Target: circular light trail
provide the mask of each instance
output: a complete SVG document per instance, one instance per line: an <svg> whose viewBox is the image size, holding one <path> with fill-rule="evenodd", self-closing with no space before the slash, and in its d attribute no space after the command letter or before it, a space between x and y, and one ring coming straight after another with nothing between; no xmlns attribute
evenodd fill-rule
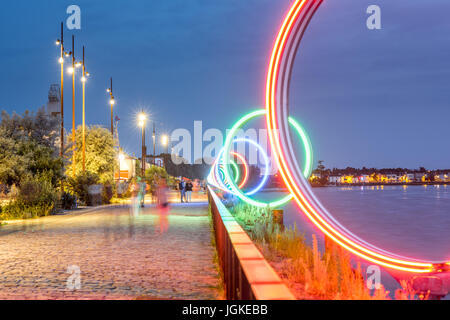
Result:
<svg viewBox="0 0 450 320"><path fill-rule="evenodd" d="M437 262L421 261L391 253L376 247L359 238L344 227L334 218L314 195L309 184L303 176L297 162L292 144L288 125L289 119L288 105L289 87L293 64L299 45L310 21L322 2L322 0L295 0L284 21L277 36L271 57L267 75L266 92L267 127L269 135L270 144L283 179L299 207L309 220L329 238L352 253L364 259L388 268L414 273L425 273L449 271L450 262ZM225 174L229 176L229 168L225 165Z"/></svg>
<svg viewBox="0 0 450 320"><path fill-rule="evenodd" d="M246 115L237 121L229 131L223 148L224 152L222 155L222 163L226 164L228 160L226 156L230 151L232 142L238 130L249 121L259 116L266 115L266 110L261 109L252 112ZM247 196L256 193L256 191L251 193L243 193L236 184L230 183L231 192L247 203L257 207L264 208L268 207L273 208L284 205L292 199L292 194L289 194L280 199L268 203L256 200ZM302 141L304 149L305 159L305 166L303 174L307 177L309 177L312 171L313 153L311 144L307 135L299 123L295 121L292 117L289 117L289 122L293 127ZM227 165L224 166L225 179L229 181L230 179L230 173Z"/></svg>
<svg viewBox="0 0 450 320"><path fill-rule="evenodd" d="M232 155L233 155L240 160L244 168L244 173L243 178L241 182L238 187L240 189L242 189L245 184L247 183L249 175L249 170L248 165L245 159L242 155L234 151L229 153ZM238 170L239 173L239 169L236 165L236 169ZM237 182L238 178L234 181Z"/></svg>
<svg viewBox="0 0 450 320"><path fill-rule="evenodd" d="M230 192L230 190L227 186L229 185L225 176L223 168L223 164L219 162L221 158L222 152L223 154L223 149L222 149L213 164L209 175L207 179L209 183L222 190L226 192ZM240 190L248 181L249 173L248 165L244 157L240 154L233 151L229 153L234 156L240 160L244 168L243 178L239 185ZM234 160L230 160L230 163L235 171L235 175L234 180L236 184L239 179L240 175L240 171L238 166Z"/></svg>

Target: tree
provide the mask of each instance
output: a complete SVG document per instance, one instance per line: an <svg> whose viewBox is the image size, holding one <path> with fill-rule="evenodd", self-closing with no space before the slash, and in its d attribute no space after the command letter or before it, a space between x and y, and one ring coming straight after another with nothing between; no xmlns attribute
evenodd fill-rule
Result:
<svg viewBox="0 0 450 320"><path fill-rule="evenodd" d="M10 186L14 184L19 185L24 178L45 175L55 187L63 174L63 162L59 157L56 145L58 137L58 120L46 114L43 109L39 109L36 113L25 111L23 115L19 115L14 113L10 116L7 112L2 111L0 126L0 161L0 183Z"/></svg>
<svg viewBox="0 0 450 320"><path fill-rule="evenodd" d="M114 141L110 131L100 126L90 126L86 128L86 138L85 171L99 176L99 182L105 184L112 183L114 168L117 165L115 157L114 145ZM82 127L78 126L75 133L76 144L75 161L75 176L82 174ZM66 153L66 156L70 161L65 174L72 177L72 149L70 145ZM71 141L71 134L70 134L66 141Z"/></svg>
<svg viewBox="0 0 450 320"><path fill-rule="evenodd" d="M158 184L159 180L162 179L166 180L166 184L169 184L169 176L164 168L163 168L156 166L151 166L150 168L145 171L145 179L146 181L149 185L151 192L154 193Z"/></svg>

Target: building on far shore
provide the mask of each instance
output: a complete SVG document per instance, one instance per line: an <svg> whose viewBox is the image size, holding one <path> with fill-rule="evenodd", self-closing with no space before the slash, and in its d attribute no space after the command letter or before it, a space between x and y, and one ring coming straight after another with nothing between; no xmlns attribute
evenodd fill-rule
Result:
<svg viewBox="0 0 450 320"><path fill-rule="evenodd" d="M348 172L341 174L331 174L328 178L328 184L331 185L365 184L381 184L379 183L388 184L395 184L404 183L402 184L418 183L441 182L446 183L450 182L450 170L448 171L439 170L432 172L425 172L410 170L402 173L394 172L389 172L385 169L383 169L378 172L374 172L370 174L361 174L356 170L353 172Z"/></svg>

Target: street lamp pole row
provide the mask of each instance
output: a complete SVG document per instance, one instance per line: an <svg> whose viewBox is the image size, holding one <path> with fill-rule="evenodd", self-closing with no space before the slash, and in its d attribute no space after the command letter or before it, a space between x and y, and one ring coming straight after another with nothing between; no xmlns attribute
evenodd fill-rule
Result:
<svg viewBox="0 0 450 320"><path fill-rule="evenodd" d="M61 65L61 90L60 94L61 98L61 143L60 156L63 157L64 147L64 57L72 56L72 64L68 71L72 76L72 173L74 177L76 173L76 158L75 117L75 70L79 67L83 66L83 72L81 80L83 84L83 159L83 173L85 170L85 87L86 77L90 75L85 68L85 59L84 55L85 47L83 46L83 62L77 62L75 58L75 38L72 34L72 51L68 52L64 52L63 24L61 21L61 39L56 40L56 44L61 46L61 52L59 62Z"/></svg>

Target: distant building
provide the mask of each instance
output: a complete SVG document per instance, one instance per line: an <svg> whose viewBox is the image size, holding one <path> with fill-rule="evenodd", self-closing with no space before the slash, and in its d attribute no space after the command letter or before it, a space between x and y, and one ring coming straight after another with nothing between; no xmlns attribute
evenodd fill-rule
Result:
<svg viewBox="0 0 450 320"><path fill-rule="evenodd" d="M414 181L417 182L425 182L426 180L426 175L425 173L417 172L415 173L414 174Z"/></svg>
<svg viewBox="0 0 450 320"><path fill-rule="evenodd" d="M328 178L328 182L331 184L336 185L341 183L341 178L343 177L339 176L329 176Z"/></svg>
<svg viewBox="0 0 450 320"><path fill-rule="evenodd" d="M390 183L395 183L399 181L399 176L396 174L388 174L386 175L387 179L387 182Z"/></svg>
<svg viewBox="0 0 450 320"><path fill-rule="evenodd" d="M125 154L122 154L124 155L119 157L119 158L120 180L124 180L125 181L136 176L136 158L130 156ZM119 180L119 172L115 171L115 180Z"/></svg>
<svg viewBox="0 0 450 320"><path fill-rule="evenodd" d="M59 117L60 116L61 108L60 86L59 84L58 84L52 84L50 87L48 94L48 100L46 108L46 112L50 115L52 116Z"/></svg>

